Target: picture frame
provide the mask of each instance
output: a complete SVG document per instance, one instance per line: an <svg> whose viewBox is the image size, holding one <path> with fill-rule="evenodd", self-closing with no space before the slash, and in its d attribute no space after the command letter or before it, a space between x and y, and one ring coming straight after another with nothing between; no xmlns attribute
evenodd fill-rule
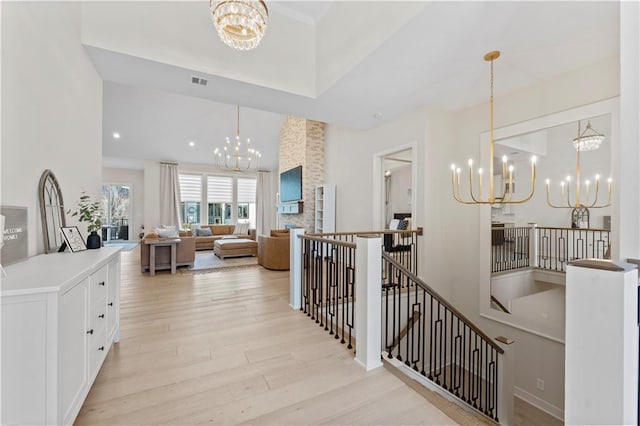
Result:
<svg viewBox="0 0 640 426"><path fill-rule="evenodd" d="M87 248L83 238L79 230L76 226L61 226L60 229L63 235L65 241L65 245L69 248L71 252L75 252L87 250Z"/></svg>

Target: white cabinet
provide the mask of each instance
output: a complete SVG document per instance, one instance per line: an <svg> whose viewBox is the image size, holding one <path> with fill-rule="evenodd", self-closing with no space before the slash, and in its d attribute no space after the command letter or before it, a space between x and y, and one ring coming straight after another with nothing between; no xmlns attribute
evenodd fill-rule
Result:
<svg viewBox="0 0 640 426"><path fill-rule="evenodd" d="M315 218L314 233L330 233L335 232L336 198L336 185L326 184L328 185L320 185L315 187Z"/></svg>
<svg viewBox="0 0 640 426"><path fill-rule="evenodd" d="M2 329L1 343L2 365L2 401L1 424L72 424L82 405L113 341L118 339L119 316L120 248L102 248L78 253L60 253L37 256L6 268L7 277L3 279L0 294Z"/></svg>

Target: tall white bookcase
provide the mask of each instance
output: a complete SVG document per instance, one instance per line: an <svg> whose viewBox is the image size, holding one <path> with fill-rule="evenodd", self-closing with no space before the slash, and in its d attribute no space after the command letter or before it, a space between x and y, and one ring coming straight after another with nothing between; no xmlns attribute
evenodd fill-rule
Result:
<svg viewBox="0 0 640 426"><path fill-rule="evenodd" d="M315 186L315 220L314 233L328 233L335 232L336 199L336 185L328 184Z"/></svg>

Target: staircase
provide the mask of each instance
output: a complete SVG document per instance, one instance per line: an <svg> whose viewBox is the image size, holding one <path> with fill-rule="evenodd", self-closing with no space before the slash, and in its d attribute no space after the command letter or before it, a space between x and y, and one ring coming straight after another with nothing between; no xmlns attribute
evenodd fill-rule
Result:
<svg viewBox="0 0 640 426"><path fill-rule="evenodd" d="M512 421L513 405L512 375L507 370L513 367L513 360L505 354L505 350L409 269L415 262L403 262L369 236L350 240L336 240L319 235L307 236L303 235L299 238L292 236L292 253L301 256L301 269L292 273L292 295L300 294L299 300L292 299L292 304L321 326L334 338L354 350L356 361L368 370L382 365L380 358L384 358L386 367L394 370L414 388L436 390L448 400L465 407L483 418L483 422L504 424Z"/></svg>

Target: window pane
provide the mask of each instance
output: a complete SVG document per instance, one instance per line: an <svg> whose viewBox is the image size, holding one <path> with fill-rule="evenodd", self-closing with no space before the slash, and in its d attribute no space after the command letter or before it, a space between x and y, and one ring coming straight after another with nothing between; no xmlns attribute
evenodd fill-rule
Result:
<svg viewBox="0 0 640 426"><path fill-rule="evenodd" d="M188 201L186 202L181 202L181 216L182 222L187 224L194 223L199 223L200 213L200 202Z"/></svg>
<svg viewBox="0 0 640 426"><path fill-rule="evenodd" d="M234 223L231 217L231 203L208 203L208 224L232 224Z"/></svg>

